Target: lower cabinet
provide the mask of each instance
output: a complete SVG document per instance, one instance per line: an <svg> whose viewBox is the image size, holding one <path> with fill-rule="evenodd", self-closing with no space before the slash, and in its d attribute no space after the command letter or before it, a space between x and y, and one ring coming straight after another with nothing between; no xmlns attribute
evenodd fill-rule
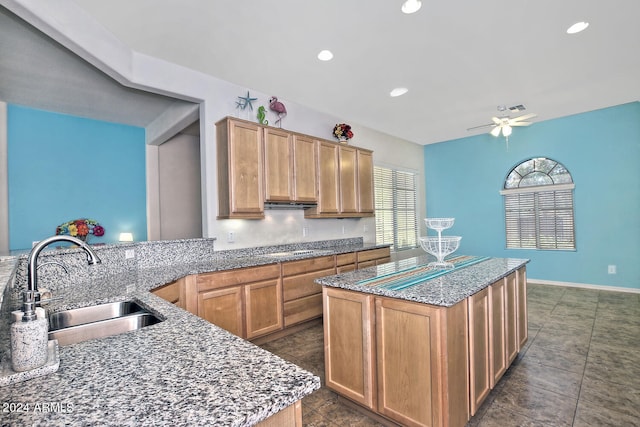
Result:
<svg viewBox="0 0 640 427"><path fill-rule="evenodd" d="M152 289L152 293L156 295L181 308L186 309L186 285L185 287L186 278L183 278L160 287L153 290Z"/></svg>
<svg viewBox="0 0 640 427"><path fill-rule="evenodd" d="M523 268L451 307L435 306L336 288L327 287L323 288L325 365L325 379L327 387L344 397L377 414L402 425L413 426L464 426L475 413L521 349L527 338L522 336L527 327L526 310L526 293L525 270Z"/></svg>
<svg viewBox="0 0 640 427"><path fill-rule="evenodd" d="M301 401L298 401L293 404L285 408L263 421L256 424L256 427L303 427L302 418L302 410Z"/></svg>
<svg viewBox="0 0 640 427"><path fill-rule="evenodd" d="M322 286L314 282L316 278L327 276L335 274L335 262L333 256L326 256L282 263L282 276L283 288L284 326L288 327L308 320L322 316Z"/></svg>
<svg viewBox="0 0 640 427"><path fill-rule="evenodd" d="M325 344L325 375L327 387L379 414L403 425L422 426L465 425L468 419L467 334L466 304L462 303L450 308L438 307L326 287L323 291Z"/></svg>
<svg viewBox="0 0 640 427"><path fill-rule="evenodd" d="M194 312L199 316L245 339L250 339L283 329L282 301L282 286L280 278L280 269L278 264L224 271L197 275L195 282L197 294L195 310L188 310Z"/></svg>
<svg viewBox="0 0 640 427"><path fill-rule="evenodd" d="M469 342L470 414L473 416L513 361L526 341L527 322L526 303L526 269L522 268L468 298L469 324Z"/></svg>
<svg viewBox="0 0 640 427"><path fill-rule="evenodd" d="M390 247L385 248L371 249L370 250L360 251L356 253L357 261L357 268L359 269L385 263L390 262Z"/></svg>

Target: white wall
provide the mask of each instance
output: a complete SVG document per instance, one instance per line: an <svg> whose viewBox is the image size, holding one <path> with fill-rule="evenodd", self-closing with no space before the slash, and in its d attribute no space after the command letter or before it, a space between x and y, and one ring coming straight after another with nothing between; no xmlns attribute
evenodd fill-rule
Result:
<svg viewBox="0 0 640 427"><path fill-rule="evenodd" d="M217 220L217 190L215 136L215 122L226 116L238 114L235 108L238 96L245 96L248 89L258 99L253 106L266 105L273 94L261 93L223 81L208 75L133 51L122 43L97 23L71 0L59 0L54 3L25 0L2 0L2 4L22 18L124 85L200 103L200 141L203 237L218 237L217 249L248 247L260 245L363 236L366 243L375 240L374 219L304 219L302 211L274 211L267 213L265 220ZM345 117L336 117L281 99L289 113L283 121L283 128L331 140L333 126L340 121L352 124L355 135L350 144L374 150L374 163L411 170L419 174L420 191L417 205L423 210L425 205L423 159L422 146L362 127ZM235 232L235 243L227 243L228 231ZM302 227L308 227L309 235L303 238ZM240 113L241 118L247 118L245 113ZM425 217L422 211L418 217Z"/></svg>

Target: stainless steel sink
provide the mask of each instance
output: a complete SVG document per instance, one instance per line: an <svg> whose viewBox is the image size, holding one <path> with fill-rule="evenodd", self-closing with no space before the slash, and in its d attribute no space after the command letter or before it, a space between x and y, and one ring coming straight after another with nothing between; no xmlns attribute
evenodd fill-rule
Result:
<svg viewBox="0 0 640 427"><path fill-rule="evenodd" d="M101 338L139 329L161 322L162 320L133 301L125 301L91 306L54 313L49 316L49 339L57 339L60 345L67 345L92 339Z"/></svg>

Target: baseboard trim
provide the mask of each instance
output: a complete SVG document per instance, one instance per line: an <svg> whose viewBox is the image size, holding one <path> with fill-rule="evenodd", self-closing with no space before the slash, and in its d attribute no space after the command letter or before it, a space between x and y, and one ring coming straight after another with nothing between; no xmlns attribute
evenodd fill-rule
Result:
<svg viewBox="0 0 640 427"><path fill-rule="evenodd" d="M640 289L636 288L616 287L601 285L585 284L569 282L552 281L539 279L527 278L527 283L536 284L556 286L571 287L598 290L618 292L635 293L640 293Z"/></svg>

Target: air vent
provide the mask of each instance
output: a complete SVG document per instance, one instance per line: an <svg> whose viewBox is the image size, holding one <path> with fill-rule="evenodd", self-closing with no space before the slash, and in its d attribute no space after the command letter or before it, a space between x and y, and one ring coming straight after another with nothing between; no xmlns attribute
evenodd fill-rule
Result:
<svg viewBox="0 0 640 427"><path fill-rule="evenodd" d="M510 111L515 113L520 112L526 110L526 108L524 105L520 104L515 106L509 107L509 109Z"/></svg>

